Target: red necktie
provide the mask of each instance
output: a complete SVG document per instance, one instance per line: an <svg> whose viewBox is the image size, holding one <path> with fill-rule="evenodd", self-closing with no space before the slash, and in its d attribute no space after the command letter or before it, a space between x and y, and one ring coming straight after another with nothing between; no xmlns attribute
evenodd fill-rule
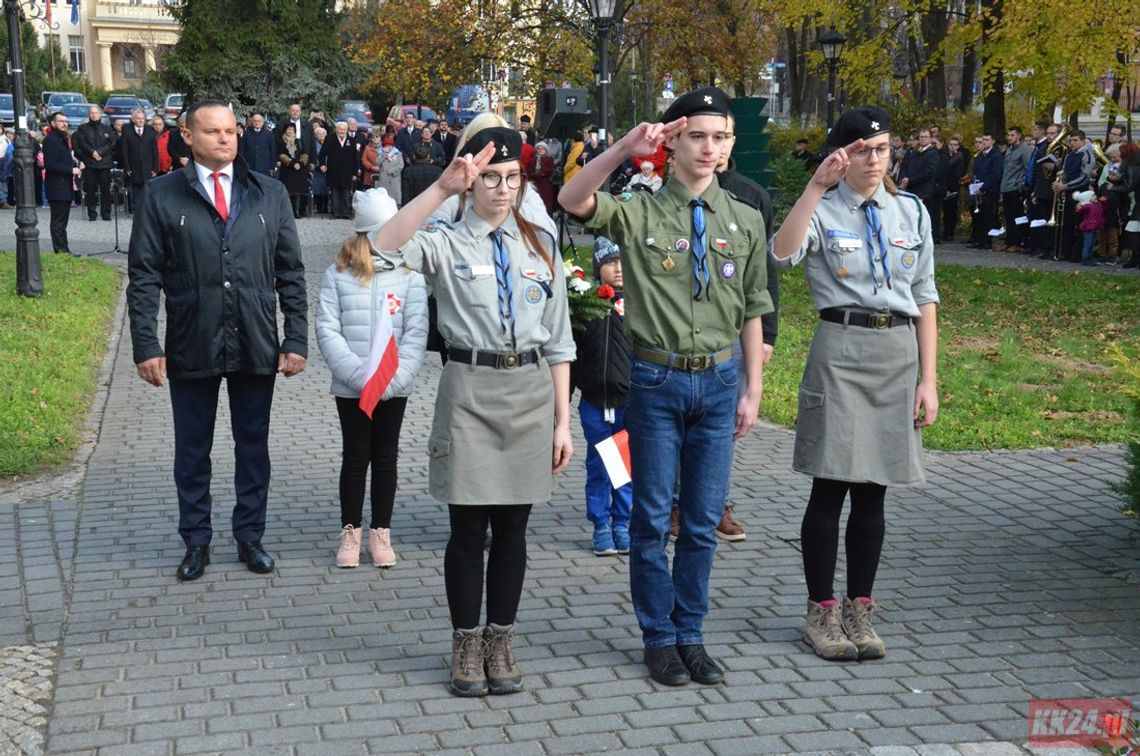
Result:
<svg viewBox="0 0 1140 756"><path fill-rule="evenodd" d="M228 221L228 208L221 181L221 172L215 172L211 174L214 181L214 202L216 210L224 223Z"/></svg>

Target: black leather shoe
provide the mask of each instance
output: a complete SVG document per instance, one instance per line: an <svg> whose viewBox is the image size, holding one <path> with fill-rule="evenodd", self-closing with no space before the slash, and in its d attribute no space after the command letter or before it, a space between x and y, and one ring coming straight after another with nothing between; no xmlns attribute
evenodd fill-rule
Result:
<svg viewBox="0 0 1140 756"><path fill-rule="evenodd" d="M687 670L689 675L694 682L709 685L720 683L724 681L724 670L707 653L703 645L699 644L692 645L681 645L677 647L679 657Z"/></svg>
<svg viewBox="0 0 1140 756"><path fill-rule="evenodd" d="M238 545L238 560L246 564L249 571L260 574L266 574L272 572L274 568L274 561L266 552L258 541Z"/></svg>
<svg viewBox="0 0 1140 756"><path fill-rule="evenodd" d="M646 649L644 653L644 660L648 668L652 679L662 684L672 686L679 686L687 684L690 678L689 674L678 653L677 646L672 645L654 649Z"/></svg>
<svg viewBox="0 0 1140 756"><path fill-rule="evenodd" d="M201 546L188 547L185 555L177 570L177 578L181 581L193 581L203 576L206 567L210 562L208 547Z"/></svg>

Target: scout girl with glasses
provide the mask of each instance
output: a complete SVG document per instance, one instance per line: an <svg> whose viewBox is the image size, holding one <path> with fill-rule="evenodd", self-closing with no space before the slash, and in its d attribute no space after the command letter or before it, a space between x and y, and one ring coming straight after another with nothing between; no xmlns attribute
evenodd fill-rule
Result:
<svg viewBox="0 0 1140 756"><path fill-rule="evenodd" d="M871 597L884 535L884 499L887 486L924 483L920 428L934 424L939 406L936 379L937 326L932 234L929 213L916 195L898 191L888 176L890 116L881 108L856 108L844 114L827 139L835 151L822 163L773 240L771 253L786 266L804 262L809 288L821 315L801 382L793 467L814 479L802 526L802 550L809 601L803 637L818 656L831 660L880 658L886 647L870 623L876 606ZM846 530L847 590L841 604L833 595L840 515L848 492L852 501Z"/></svg>
<svg viewBox="0 0 1140 756"><path fill-rule="evenodd" d="M564 470L573 452L569 427L569 363L575 356L563 270L553 238L518 212L526 185L520 164L521 138L516 130L499 127L473 129L469 126L455 159L437 181L407 205L377 233L374 245L393 261L423 273L437 296L439 329L448 344L449 358L440 381L429 445L430 491L435 498L448 504L451 530L444 561L445 583L453 630L450 690L460 697L521 690L522 678L510 645L526 567L525 529L532 505L551 499L552 474ZM470 207L455 223L427 218L450 197L461 194L457 207L467 209L466 193L471 195ZM484 575L483 554L487 524L493 532L486 573L486 628L480 627Z"/></svg>

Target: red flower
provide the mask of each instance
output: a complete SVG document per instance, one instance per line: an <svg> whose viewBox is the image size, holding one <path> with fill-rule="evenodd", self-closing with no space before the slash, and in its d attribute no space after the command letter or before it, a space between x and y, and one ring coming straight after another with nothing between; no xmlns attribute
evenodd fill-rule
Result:
<svg viewBox="0 0 1140 756"><path fill-rule="evenodd" d="M586 274L583 270L579 268L575 268L573 271L573 276L584 281L587 277Z"/></svg>
<svg viewBox="0 0 1140 756"><path fill-rule="evenodd" d="M609 300L613 298L615 294L615 290L611 285L603 284L598 288L597 293L598 296L603 299Z"/></svg>

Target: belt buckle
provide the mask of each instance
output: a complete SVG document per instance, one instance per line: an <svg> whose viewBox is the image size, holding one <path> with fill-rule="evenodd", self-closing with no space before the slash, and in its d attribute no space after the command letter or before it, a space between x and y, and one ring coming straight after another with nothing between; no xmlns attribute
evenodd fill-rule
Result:
<svg viewBox="0 0 1140 756"><path fill-rule="evenodd" d="M519 357L515 354L497 355L497 362L496 367L502 369L512 369L519 366Z"/></svg>
<svg viewBox="0 0 1140 756"><path fill-rule="evenodd" d="M891 315L886 313L877 313L872 316L871 323L875 329L885 329L889 327L891 320Z"/></svg>
<svg viewBox="0 0 1140 756"><path fill-rule="evenodd" d="M688 358L687 363L690 371L705 370L709 358L703 355L695 356Z"/></svg>

